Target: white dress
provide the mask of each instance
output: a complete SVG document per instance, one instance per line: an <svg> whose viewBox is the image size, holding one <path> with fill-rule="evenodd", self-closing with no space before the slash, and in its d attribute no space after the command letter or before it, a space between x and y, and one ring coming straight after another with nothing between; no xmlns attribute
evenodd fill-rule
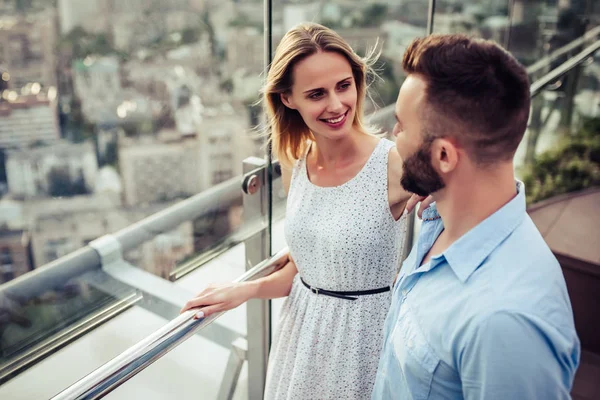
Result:
<svg viewBox="0 0 600 400"><path fill-rule="evenodd" d="M287 202L285 237L299 272L294 279L290 294L283 306L278 329L271 349L265 395L267 400L298 399L370 399L383 340L383 327L391 299L391 292L360 296L354 301L315 294L302 284L300 277L314 287L336 291L358 291L381 288L393 284L406 231L406 217L395 220L389 209L387 164L389 151L394 145L390 140L381 139L366 164L356 176L344 184L334 187L319 187L309 181L304 157L296 162L293 170Z"/></svg>

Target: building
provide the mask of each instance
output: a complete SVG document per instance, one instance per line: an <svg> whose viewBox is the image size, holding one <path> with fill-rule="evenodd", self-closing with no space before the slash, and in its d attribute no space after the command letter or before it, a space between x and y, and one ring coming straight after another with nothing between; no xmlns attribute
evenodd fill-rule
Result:
<svg viewBox="0 0 600 400"><path fill-rule="evenodd" d="M116 111L123 99L119 61L115 56L96 57L88 57L84 60L79 60L75 61L73 66L74 80L74 89L75 93L81 102L83 113L90 122L99 123L117 123L117 118Z"/></svg>
<svg viewBox="0 0 600 400"><path fill-rule="evenodd" d="M13 91L6 95L8 101L0 102L0 149L25 147L35 143L46 142L50 143L58 140L60 136L57 117L56 106L54 99L49 99L42 95L19 96ZM39 90L39 83L36 88L35 84L33 88Z"/></svg>
<svg viewBox="0 0 600 400"><path fill-rule="evenodd" d="M230 106L219 109L205 109L201 119L192 121L184 126L195 127L195 132L185 132L174 130L162 130L155 137L123 138L119 139L119 163L123 184L125 204L132 206L140 204L155 203L193 195L235 176L241 175L243 158L253 155L257 155L258 151L249 131L247 111L242 107L234 108Z"/></svg>
<svg viewBox="0 0 600 400"><path fill-rule="evenodd" d="M27 273L32 269L29 260L29 236L26 230L20 229L4 229L0 227L0 285L11 280Z"/></svg>
<svg viewBox="0 0 600 400"><path fill-rule="evenodd" d="M104 235L113 233L163 209L173 203L163 203L151 206L130 208L121 206L119 197L106 193L101 195L83 196L61 199L49 199L27 202L27 218L31 221L31 247L34 260L33 264L37 269L88 244L92 241ZM194 253L194 243L192 221L187 221L171 231L158 233L149 240L136 248L126 252L123 257L133 265L159 276L167 278L173 267L183 259Z"/></svg>
<svg viewBox="0 0 600 400"><path fill-rule="evenodd" d="M92 192L95 184L98 167L94 145L90 142L76 144L65 141L61 141L52 145L8 150L6 154L6 169L9 192L13 197L28 199L47 196L67 196Z"/></svg>
<svg viewBox="0 0 600 400"><path fill-rule="evenodd" d="M33 258L33 265L38 268L54 260L80 248L99 237L125 227L134 222L129 220L119 213L120 201L117 197L106 194L65 198L41 199L25 203L24 213L31 226L31 238Z"/></svg>
<svg viewBox="0 0 600 400"><path fill-rule="evenodd" d="M136 12L132 13L114 14L112 24L112 36L114 40L114 45L117 49L125 51L134 51L164 37L169 33L167 30L165 16L155 12L143 15Z"/></svg>
<svg viewBox="0 0 600 400"><path fill-rule="evenodd" d="M9 74L9 87L14 90L19 89L29 83L39 82L45 89L56 85L56 57L55 53L57 36L55 25L56 14L52 9L37 14L26 16L12 16L0 17L0 62L3 70Z"/></svg>
<svg viewBox="0 0 600 400"><path fill-rule="evenodd" d="M264 152L259 143L260 132L250 124L249 109L243 105L225 103L219 108L205 110L202 121L198 128L198 136L202 142L201 152L199 158L202 172L202 186L204 190L225 180L242 174L242 164L244 159L250 156L263 156Z"/></svg>
<svg viewBox="0 0 600 400"><path fill-rule="evenodd" d="M65 35L72 31L75 27L80 27L91 33L95 33L106 32L108 22L107 13L108 1L100 0L58 0L58 6L60 30L61 34Z"/></svg>
<svg viewBox="0 0 600 400"><path fill-rule="evenodd" d="M309 2L305 3L288 3L283 5L283 30L286 32L298 24L310 21L315 21L319 16L321 8L321 4L318 2Z"/></svg>
<svg viewBox="0 0 600 400"><path fill-rule="evenodd" d="M200 150L200 142L196 137L184 138L176 131L161 131L156 137L124 138L119 139L119 162L123 184L125 204L131 206L163 202L178 198L187 197L200 191L202 187L201 172L198 157Z"/></svg>
<svg viewBox="0 0 600 400"><path fill-rule="evenodd" d="M237 70L243 69L250 74L260 75L264 70L264 46L263 33L256 28L252 27L241 27L232 30L228 37L227 44L227 69L232 73Z"/></svg>
<svg viewBox="0 0 600 400"><path fill-rule="evenodd" d="M180 262L194 253L194 238L192 221L186 221L175 229L169 232L160 233L136 249L130 251L125 254L124 258L133 265L152 273L165 279L170 279L171 273L178 264Z"/></svg>
<svg viewBox="0 0 600 400"><path fill-rule="evenodd" d="M339 29L337 31L341 37L348 42L354 51L358 52L359 54L363 54L372 49L377 45L381 46L386 42L387 38L386 32L379 27L375 28L361 28Z"/></svg>
<svg viewBox="0 0 600 400"><path fill-rule="evenodd" d="M25 228L21 203L11 200L6 199L0 200L0 284L7 282L30 271L32 268L30 257L30 244L29 235Z"/></svg>

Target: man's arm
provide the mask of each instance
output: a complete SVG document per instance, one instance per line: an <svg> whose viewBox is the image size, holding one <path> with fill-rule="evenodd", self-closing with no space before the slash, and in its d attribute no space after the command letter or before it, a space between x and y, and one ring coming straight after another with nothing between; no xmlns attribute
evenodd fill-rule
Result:
<svg viewBox="0 0 600 400"><path fill-rule="evenodd" d="M569 394L578 361L578 350L573 349L572 343L551 326L542 321L519 314L502 311L491 315L479 325L459 356L458 363L463 389L464 398L469 400L480 399L490 400L503 399L570 399Z"/></svg>

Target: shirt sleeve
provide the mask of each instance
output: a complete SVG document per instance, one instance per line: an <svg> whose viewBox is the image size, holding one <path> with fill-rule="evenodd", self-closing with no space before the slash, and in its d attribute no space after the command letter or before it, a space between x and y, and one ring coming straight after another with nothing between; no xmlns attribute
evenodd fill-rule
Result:
<svg viewBox="0 0 600 400"><path fill-rule="evenodd" d="M502 311L488 316L485 321L478 325L467 344L463 348L458 360L464 398L469 400L522 399L571 399L569 394L578 360L566 351L569 346L568 341L549 325L544 327L542 322L521 314Z"/></svg>

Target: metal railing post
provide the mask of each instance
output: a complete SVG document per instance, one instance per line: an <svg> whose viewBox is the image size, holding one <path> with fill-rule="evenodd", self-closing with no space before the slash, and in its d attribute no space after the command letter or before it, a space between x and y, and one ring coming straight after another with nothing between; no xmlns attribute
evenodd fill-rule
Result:
<svg viewBox="0 0 600 400"><path fill-rule="evenodd" d="M233 398L241 371L247 355L247 341L243 338L239 338L233 342L225 373L217 396L217 400L230 400Z"/></svg>
<svg viewBox="0 0 600 400"><path fill-rule="evenodd" d="M271 240L269 225L269 198L267 182L268 176L267 168L262 168L266 166L267 161L256 157L250 157L245 160L243 165L244 173L255 170L261 168L245 182L245 192L243 197L244 221L254 221L258 219L263 225L263 229L245 241L246 263L246 270L270 257L270 244ZM248 348L247 352L248 368L248 400L262 400L264 391L269 352L271 341L271 309L269 301L254 299L247 302L247 338Z"/></svg>

